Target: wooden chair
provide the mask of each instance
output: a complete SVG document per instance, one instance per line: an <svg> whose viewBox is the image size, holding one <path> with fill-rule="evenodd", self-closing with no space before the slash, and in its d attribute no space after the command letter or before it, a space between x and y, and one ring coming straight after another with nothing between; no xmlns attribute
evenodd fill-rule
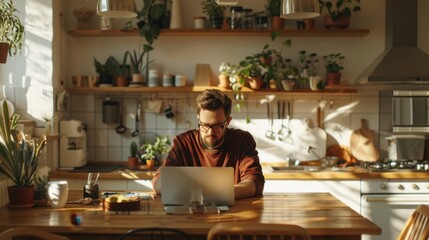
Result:
<svg viewBox="0 0 429 240"><path fill-rule="evenodd" d="M117 240L136 239L138 239L135 237L139 237L139 239L162 240L170 239L179 240L191 240L192 238L184 232L180 230L176 229L168 228L140 228L136 229L130 230L117 238Z"/></svg>
<svg viewBox="0 0 429 240"><path fill-rule="evenodd" d="M51 233L32 227L14 227L16 228L11 228L4 231L0 233L0 239L3 240L11 240L15 237L33 237L38 239L49 240L69 240L69 238L55 234Z"/></svg>
<svg viewBox="0 0 429 240"><path fill-rule="evenodd" d="M409 218L405 226L402 230L397 239L398 240L425 240L429 238L429 207L425 205L421 205L417 207L413 213Z"/></svg>
<svg viewBox="0 0 429 240"><path fill-rule="evenodd" d="M252 240L257 240L261 239L268 240L284 240L288 239L295 240L311 240L309 233L303 228L299 226L295 225L283 224L274 224L252 223L219 223L214 226L210 229L208 233L207 240L243 240L247 239Z"/></svg>

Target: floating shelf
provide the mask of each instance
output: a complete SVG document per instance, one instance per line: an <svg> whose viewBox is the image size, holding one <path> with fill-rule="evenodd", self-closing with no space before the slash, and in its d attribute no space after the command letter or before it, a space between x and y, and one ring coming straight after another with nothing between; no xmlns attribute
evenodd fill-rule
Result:
<svg viewBox="0 0 429 240"><path fill-rule="evenodd" d="M169 29L167 30L161 30L160 36L223 36L221 37L230 36L270 36L273 30L249 30L245 29L241 30L229 30L207 29ZM369 29L343 29L341 30L337 29L333 30L329 29L315 29L307 30L289 29L281 30L281 35L287 37L357 37L369 34ZM137 29L129 30L112 30L102 31L97 29L89 30L72 30L67 32L74 37L102 37L139 36L140 34Z"/></svg>

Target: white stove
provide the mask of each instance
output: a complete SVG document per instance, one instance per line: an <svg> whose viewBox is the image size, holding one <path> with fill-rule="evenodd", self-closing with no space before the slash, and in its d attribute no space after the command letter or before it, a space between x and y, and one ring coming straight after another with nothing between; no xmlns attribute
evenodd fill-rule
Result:
<svg viewBox="0 0 429 240"><path fill-rule="evenodd" d="M429 204L429 180L400 180L378 179L376 180L363 180L361 183L361 214L365 217L369 219L382 228L382 235L378 236L372 236L364 235L362 239L367 240L377 240L396 239L407 220L417 206L424 204Z"/></svg>

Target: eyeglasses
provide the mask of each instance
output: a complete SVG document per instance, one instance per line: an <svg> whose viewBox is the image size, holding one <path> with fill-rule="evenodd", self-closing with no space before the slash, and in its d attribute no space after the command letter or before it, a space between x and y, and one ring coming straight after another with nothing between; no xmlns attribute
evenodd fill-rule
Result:
<svg viewBox="0 0 429 240"><path fill-rule="evenodd" d="M219 133L223 131L225 126L226 126L227 118L226 120L220 123L216 124L212 124L204 123L200 121L199 122L198 124L200 131L204 132L208 132L210 128L215 132Z"/></svg>

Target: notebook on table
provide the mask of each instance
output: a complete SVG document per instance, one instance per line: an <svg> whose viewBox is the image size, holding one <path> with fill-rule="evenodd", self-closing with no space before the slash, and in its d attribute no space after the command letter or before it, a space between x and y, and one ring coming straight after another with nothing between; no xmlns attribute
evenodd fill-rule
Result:
<svg viewBox="0 0 429 240"><path fill-rule="evenodd" d="M209 206L233 206L235 202L234 185L234 172L232 167L191 167L176 166L172 167L163 167L160 169L161 189L161 195L162 203L167 206L170 205L189 206L192 202L197 201Z"/></svg>

